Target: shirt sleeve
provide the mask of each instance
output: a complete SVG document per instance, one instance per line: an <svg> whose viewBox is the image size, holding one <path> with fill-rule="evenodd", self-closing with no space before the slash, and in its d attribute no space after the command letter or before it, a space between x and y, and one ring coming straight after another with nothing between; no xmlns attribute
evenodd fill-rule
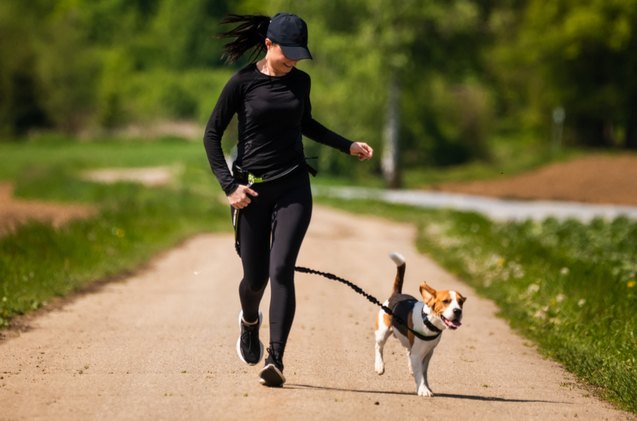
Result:
<svg viewBox="0 0 637 421"><path fill-rule="evenodd" d="M349 155L351 145L353 142L327 128L317 121L312 117L310 95L311 81L308 75L307 78L307 83L308 85L304 102L304 111L302 125L302 134L313 140L339 150Z"/></svg>
<svg viewBox="0 0 637 421"><path fill-rule="evenodd" d="M235 74L227 83L221 93L207 123L203 140L207 156L211 169L216 177L226 195L230 194L235 191L238 185L235 181L229 169L221 146L221 142L223 135L233 116L237 111L239 103L241 99L241 92L239 80Z"/></svg>

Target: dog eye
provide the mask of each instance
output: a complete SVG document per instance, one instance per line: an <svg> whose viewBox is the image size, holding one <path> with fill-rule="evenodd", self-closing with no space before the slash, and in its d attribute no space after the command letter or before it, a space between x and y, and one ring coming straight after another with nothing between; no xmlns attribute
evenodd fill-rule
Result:
<svg viewBox="0 0 637 421"><path fill-rule="evenodd" d="M442 301L444 302L443 303L447 305L451 303L451 300L450 299L446 299Z"/></svg>

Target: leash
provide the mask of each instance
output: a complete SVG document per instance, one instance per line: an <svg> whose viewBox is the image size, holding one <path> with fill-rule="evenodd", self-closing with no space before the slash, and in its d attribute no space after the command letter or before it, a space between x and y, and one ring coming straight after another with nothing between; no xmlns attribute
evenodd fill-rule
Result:
<svg viewBox="0 0 637 421"><path fill-rule="evenodd" d="M383 311L389 315L399 324L403 326L416 337L424 341L432 341L436 339L441 335L442 331L433 325L427 318L423 318L423 321L428 328L437 334L430 336L426 336L419 332L409 327L406 321L394 313L391 309L380 302L377 298L366 292L360 287L352 282L338 276L334 274L304 267L295 266L295 272L318 275L331 280L345 284L357 293L365 297L370 302L380 307ZM239 210L231 207L231 213L232 221L235 233L235 250L240 257L240 245L238 233L239 227Z"/></svg>
<svg viewBox="0 0 637 421"><path fill-rule="evenodd" d="M410 328L405 320L396 314L388 307L381 303L378 299L364 291L362 288L352 282L331 273L316 270L304 267L295 266L295 272L318 275L328 279L342 283L348 286L357 293L363 296L373 304L378 306L394 320L405 327L411 333L418 338L425 341L432 341L436 339L441 335L442 331L435 326L425 317L423 321L429 330L436 332L434 336L426 336L421 333ZM241 173L241 177L247 182L247 186L250 187L255 184L263 183L281 178L291 173L299 167L298 164L280 173L267 178L259 177L234 165L233 172L237 174ZM231 208L231 217L235 235L235 250L240 257L239 224L239 209ZM314 176L316 175L316 170L305 163L309 172Z"/></svg>
<svg viewBox="0 0 637 421"><path fill-rule="evenodd" d="M441 335L442 331L436 327L427 319L423 319L429 329L437 333L433 336L426 336L421 333L410 328L405 320L396 314L388 307L383 304L376 298L362 289L362 288L350 281L340 277L334 274L304 267L296 266L294 271L302 273L318 275L328 279L342 283L348 286L356 292L364 297L373 304L378 305L381 309L418 338L425 341L431 341L436 339Z"/></svg>

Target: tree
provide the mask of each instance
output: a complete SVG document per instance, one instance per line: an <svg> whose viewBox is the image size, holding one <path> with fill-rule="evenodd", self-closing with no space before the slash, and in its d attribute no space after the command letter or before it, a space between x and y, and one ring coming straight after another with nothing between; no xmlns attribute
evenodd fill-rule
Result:
<svg viewBox="0 0 637 421"><path fill-rule="evenodd" d="M507 45L518 66L532 69L527 74L531 80L526 80L526 87L536 88L534 92L529 92L530 101L536 112L537 120L550 115L550 110L556 106L562 106L566 109L567 117L566 123L576 142L587 146L608 147L622 143L622 137L619 133L625 132L623 143L625 147L635 147L637 132L636 128L637 112L637 83L634 76L637 69L637 57L634 53L637 43L637 0L593 0L586 2L571 0L556 0L550 2L531 0L525 10L516 36L510 44L508 40L503 40Z"/></svg>

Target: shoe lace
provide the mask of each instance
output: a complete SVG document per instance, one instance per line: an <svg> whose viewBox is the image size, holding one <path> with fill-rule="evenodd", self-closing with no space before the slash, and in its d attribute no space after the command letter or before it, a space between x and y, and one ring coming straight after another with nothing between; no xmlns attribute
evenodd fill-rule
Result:
<svg viewBox="0 0 637 421"><path fill-rule="evenodd" d="M257 336L258 330L258 326L249 326L243 325L243 331L241 335L241 342L246 345L249 350L252 350L253 344L258 341Z"/></svg>
<svg viewBox="0 0 637 421"><path fill-rule="evenodd" d="M273 349L269 347L268 346L267 351L269 355L268 359L274 363L275 365L281 369L283 368L282 358L282 354L276 350Z"/></svg>

